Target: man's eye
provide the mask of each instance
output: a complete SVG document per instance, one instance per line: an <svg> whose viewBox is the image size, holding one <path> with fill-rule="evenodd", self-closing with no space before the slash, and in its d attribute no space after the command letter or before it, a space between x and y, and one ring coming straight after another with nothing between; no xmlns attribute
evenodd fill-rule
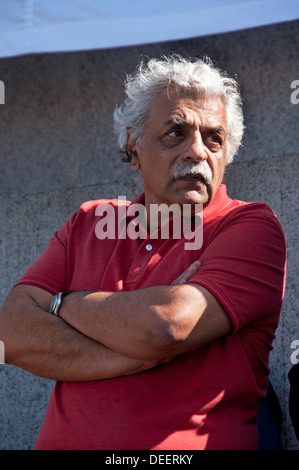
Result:
<svg viewBox="0 0 299 470"><path fill-rule="evenodd" d="M179 138L180 137L183 135L182 131L179 129L174 129L172 130L167 134L171 137Z"/></svg>
<svg viewBox="0 0 299 470"><path fill-rule="evenodd" d="M221 145L222 144L222 140L220 136L217 134L213 134L208 137L209 142L214 143L212 144L217 144Z"/></svg>

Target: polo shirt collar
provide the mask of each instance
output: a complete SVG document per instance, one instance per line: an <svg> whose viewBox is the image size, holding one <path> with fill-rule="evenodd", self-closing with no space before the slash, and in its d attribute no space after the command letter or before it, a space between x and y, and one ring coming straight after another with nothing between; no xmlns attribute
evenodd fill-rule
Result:
<svg viewBox="0 0 299 470"><path fill-rule="evenodd" d="M222 183L219 187L212 201L201 211L200 211L194 215L198 215L203 216L205 221L214 217L226 207L232 200L227 194L227 190L226 185ZM131 202L129 203L128 207L134 204L140 204L145 205L145 193L143 192ZM129 219L132 219L133 217L128 216Z"/></svg>

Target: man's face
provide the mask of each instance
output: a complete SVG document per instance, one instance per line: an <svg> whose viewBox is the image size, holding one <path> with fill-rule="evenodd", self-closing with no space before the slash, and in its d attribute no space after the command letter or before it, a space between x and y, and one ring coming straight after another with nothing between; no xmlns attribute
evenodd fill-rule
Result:
<svg viewBox="0 0 299 470"><path fill-rule="evenodd" d="M223 101L219 98L208 98L204 100L194 100L190 98L181 97L173 90L169 94L165 91L153 98L145 128L143 144L139 145L128 140L128 148L133 150L131 163L133 168L141 171L145 190L145 201L146 209L149 210L151 204L160 204L165 203L169 205L176 203L180 205L187 204L208 204L213 198L223 178L227 148L227 130L225 108Z"/></svg>

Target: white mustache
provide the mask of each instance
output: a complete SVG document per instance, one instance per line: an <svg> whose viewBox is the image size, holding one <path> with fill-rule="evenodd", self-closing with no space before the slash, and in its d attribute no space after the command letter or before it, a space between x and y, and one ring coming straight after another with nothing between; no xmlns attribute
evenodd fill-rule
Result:
<svg viewBox="0 0 299 470"><path fill-rule="evenodd" d="M177 166L174 168L173 173L174 180L181 178L187 175L195 175L199 174L204 180L205 184L210 184L212 180L213 175L212 171L210 167L206 161L202 161L198 163L181 163Z"/></svg>

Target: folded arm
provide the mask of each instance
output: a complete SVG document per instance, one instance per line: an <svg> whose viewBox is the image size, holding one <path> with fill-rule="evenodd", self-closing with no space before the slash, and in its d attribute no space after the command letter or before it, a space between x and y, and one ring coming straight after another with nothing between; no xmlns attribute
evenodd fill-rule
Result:
<svg viewBox="0 0 299 470"><path fill-rule="evenodd" d="M134 291L113 293L101 292L75 292L65 297L59 313L60 318L47 313L53 296L45 291L34 286L20 285L14 288L8 296L1 311L0 318L0 338L5 344L5 363L16 365L37 375L57 380L72 381L82 381L104 379L133 374L144 371L169 361L176 355L195 349L210 341L231 332L231 323L229 318L213 296L203 288L186 282L198 267L195 263L169 286L158 286Z"/></svg>
<svg viewBox="0 0 299 470"><path fill-rule="evenodd" d="M87 336L122 354L133 358L147 360L158 360L183 353L197 348L232 331L232 322L222 307L210 293L202 287L194 284L187 284L186 281L198 267L193 265L170 286L156 286L134 291L129 291L113 293L105 292L75 292L65 297L59 315L69 324Z"/></svg>
<svg viewBox="0 0 299 470"><path fill-rule="evenodd" d="M84 381L113 378L119 376L134 374L156 366L163 361L147 361L135 359L124 356L89 338L69 325L63 320L47 313L53 296L45 291L36 287L27 285L20 285L15 287L7 297L0 314L0 338L5 346L5 362L22 368L32 373L51 379L69 381Z"/></svg>

